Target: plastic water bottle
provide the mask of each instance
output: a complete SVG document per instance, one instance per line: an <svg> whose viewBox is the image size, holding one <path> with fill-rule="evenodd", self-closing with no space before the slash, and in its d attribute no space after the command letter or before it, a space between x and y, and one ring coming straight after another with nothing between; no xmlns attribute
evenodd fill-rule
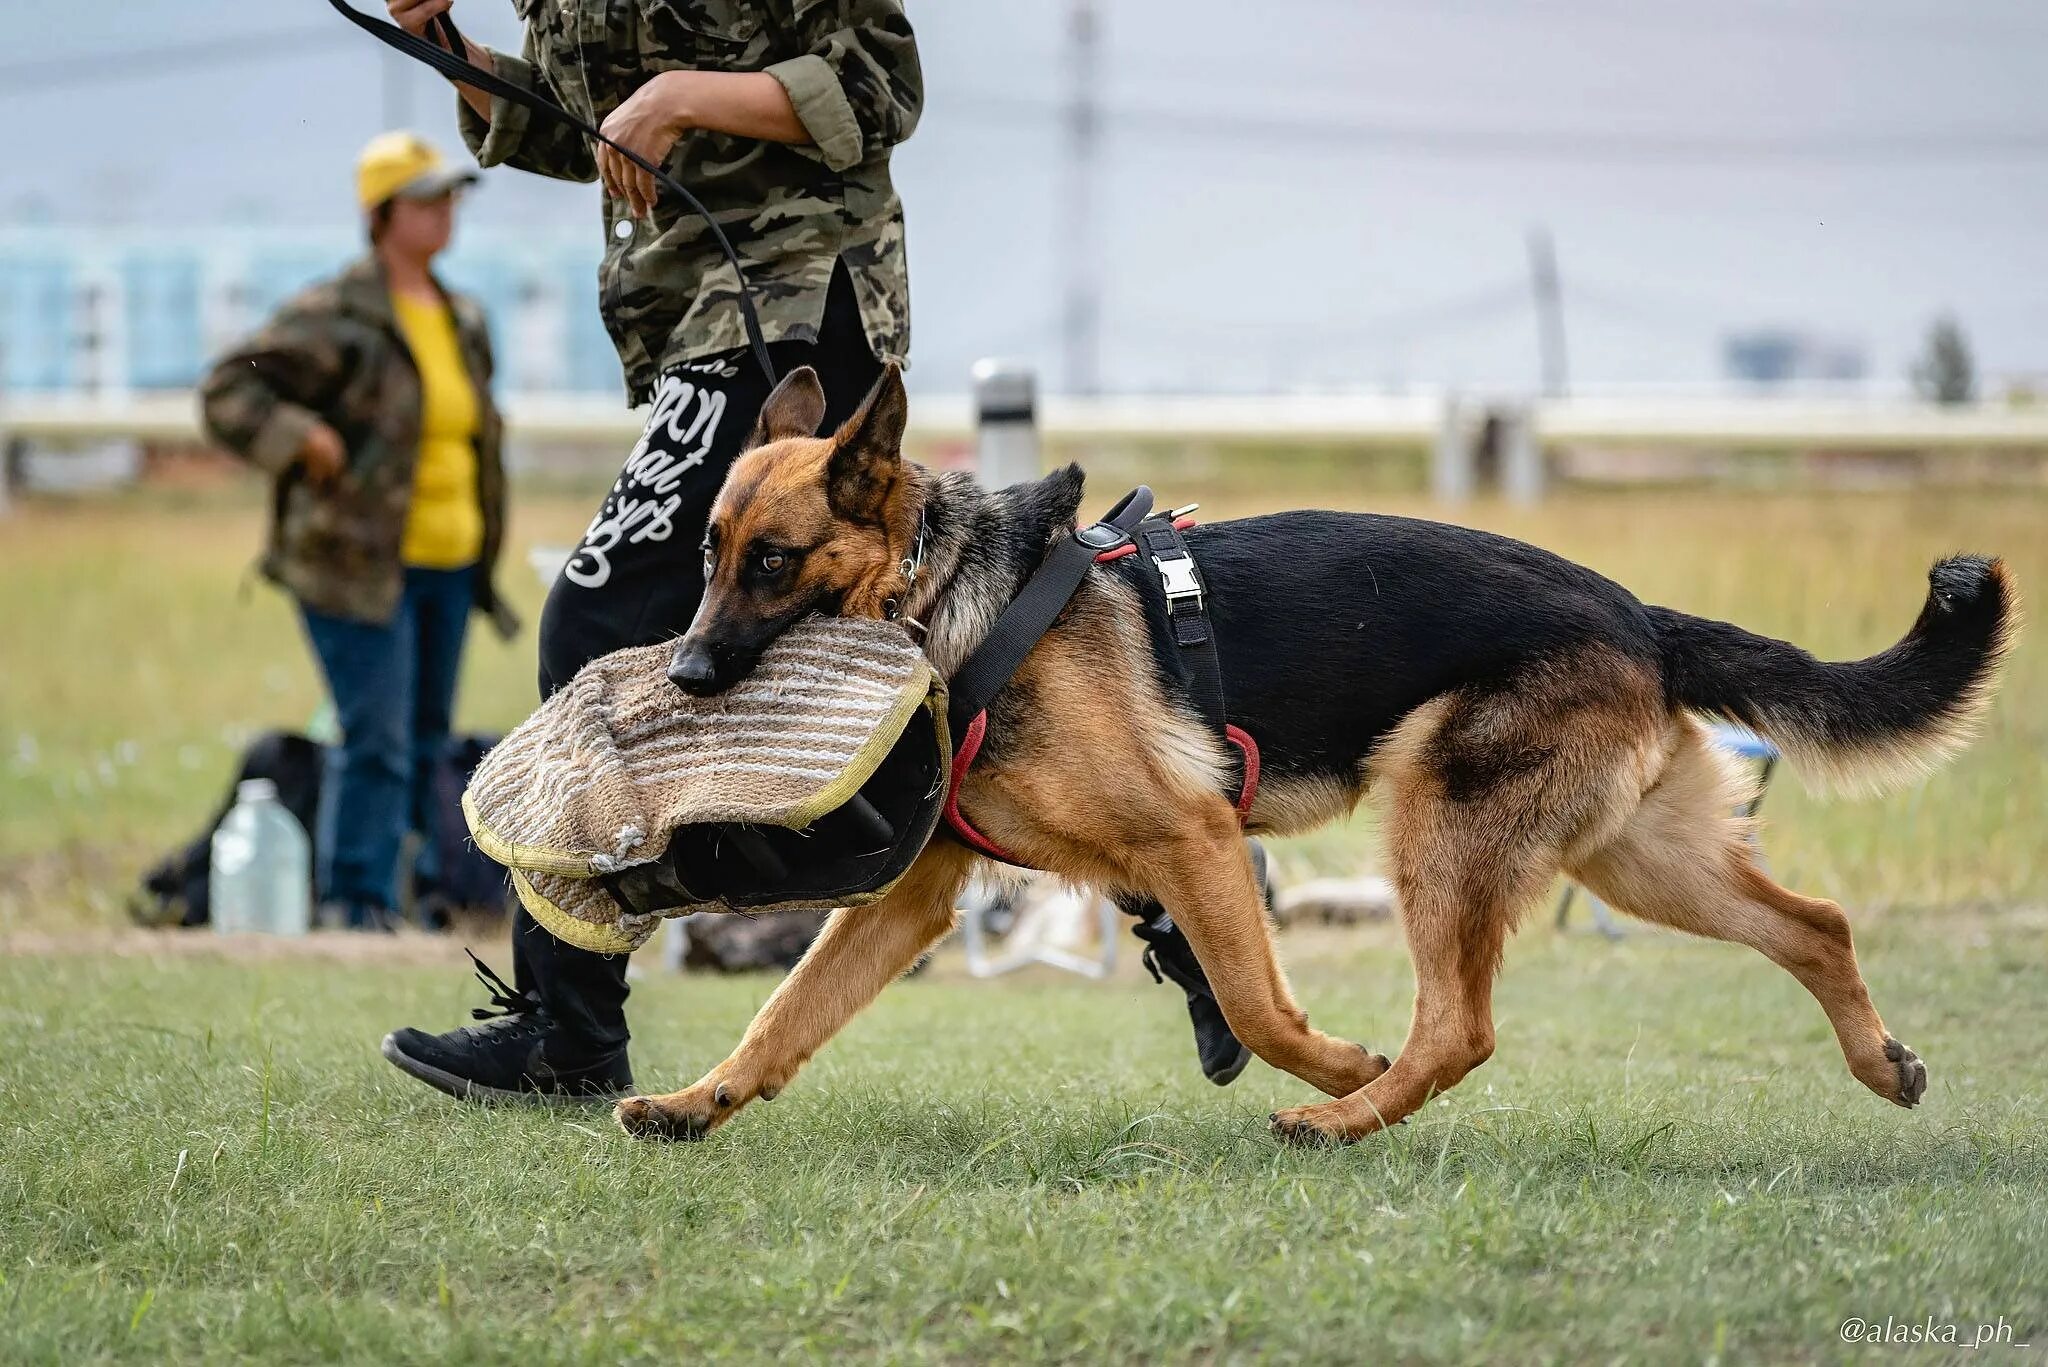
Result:
<svg viewBox="0 0 2048 1367"><path fill-rule="evenodd" d="M285 935L305 935L310 925L310 854L308 838L293 814L280 803L274 781L257 777L238 783L235 803L211 838L211 922L218 933L262 932Z"/></svg>

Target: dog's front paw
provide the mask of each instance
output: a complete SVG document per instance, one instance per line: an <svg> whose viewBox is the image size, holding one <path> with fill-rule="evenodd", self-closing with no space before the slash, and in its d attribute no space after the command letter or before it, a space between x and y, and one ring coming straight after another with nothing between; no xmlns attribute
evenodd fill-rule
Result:
<svg viewBox="0 0 2048 1367"><path fill-rule="evenodd" d="M1268 1117L1271 1132L1284 1142L1301 1147L1327 1147L1348 1142L1348 1136L1324 1122L1316 1113L1328 1111L1326 1106L1317 1105L1278 1110Z"/></svg>
<svg viewBox="0 0 2048 1367"><path fill-rule="evenodd" d="M1917 1053L1896 1039L1888 1037L1884 1045L1885 1058L1894 1067L1896 1078L1896 1089L1885 1098L1904 1108L1916 1107L1924 1095L1928 1078L1926 1066Z"/></svg>
<svg viewBox="0 0 2048 1367"><path fill-rule="evenodd" d="M616 1121L627 1134L644 1139L692 1141L703 1139L740 1109L740 1101L730 1084L699 1084L683 1091L661 1097L630 1097L617 1103L614 1113Z"/></svg>

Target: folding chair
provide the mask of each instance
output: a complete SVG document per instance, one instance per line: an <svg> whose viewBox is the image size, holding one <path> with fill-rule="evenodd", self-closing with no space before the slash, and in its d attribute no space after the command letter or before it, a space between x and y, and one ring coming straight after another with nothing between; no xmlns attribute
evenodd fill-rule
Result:
<svg viewBox="0 0 2048 1367"><path fill-rule="evenodd" d="M1028 888L1021 897L988 884L971 887L962 907L962 933L970 975L989 979L1036 963L1096 979L1107 977L1114 969L1122 917L1113 904L1092 891L1052 890L1044 879L1035 893ZM1098 948L1092 957L1054 941L1060 913L1085 915L1092 904Z"/></svg>

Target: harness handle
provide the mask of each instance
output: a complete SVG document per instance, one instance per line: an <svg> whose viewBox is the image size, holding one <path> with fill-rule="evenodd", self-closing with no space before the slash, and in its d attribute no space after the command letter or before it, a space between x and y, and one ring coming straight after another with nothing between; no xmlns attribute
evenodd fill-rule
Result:
<svg viewBox="0 0 2048 1367"><path fill-rule="evenodd" d="M559 121L612 148L666 187L703 221L735 275L739 286L738 302L751 353L772 390L779 378L771 359L746 274L734 247L714 216L692 192L658 166L603 134L599 129L549 99L466 60L466 44L448 14L438 15L433 22L447 47L407 31L396 24L358 11L343 0L329 0L331 6L352 24L396 50L419 61L453 81L473 87Z"/></svg>

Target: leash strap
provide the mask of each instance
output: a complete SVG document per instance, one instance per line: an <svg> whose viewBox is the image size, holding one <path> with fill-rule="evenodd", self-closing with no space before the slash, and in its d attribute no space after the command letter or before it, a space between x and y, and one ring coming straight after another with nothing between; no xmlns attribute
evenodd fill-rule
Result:
<svg viewBox="0 0 2048 1367"><path fill-rule="evenodd" d="M396 50L436 70L450 80L473 87L556 120L613 149L653 177L676 196L704 222L739 282L738 302L752 355L772 389L778 380L745 272L731 241L710 211L692 192L658 166L603 134L599 129L549 99L466 60L467 45L447 14L437 16L434 23L446 46L411 33L394 23L360 12L343 0L328 0L332 7L352 24Z"/></svg>
<svg viewBox="0 0 2048 1367"><path fill-rule="evenodd" d="M951 735L966 736L970 724L994 699L1071 600L1099 554L1123 544L1150 510L1154 499L1149 488L1141 486L1124 497L1101 521L1080 530L1054 545L1026 585L1000 617L986 639L949 681Z"/></svg>

